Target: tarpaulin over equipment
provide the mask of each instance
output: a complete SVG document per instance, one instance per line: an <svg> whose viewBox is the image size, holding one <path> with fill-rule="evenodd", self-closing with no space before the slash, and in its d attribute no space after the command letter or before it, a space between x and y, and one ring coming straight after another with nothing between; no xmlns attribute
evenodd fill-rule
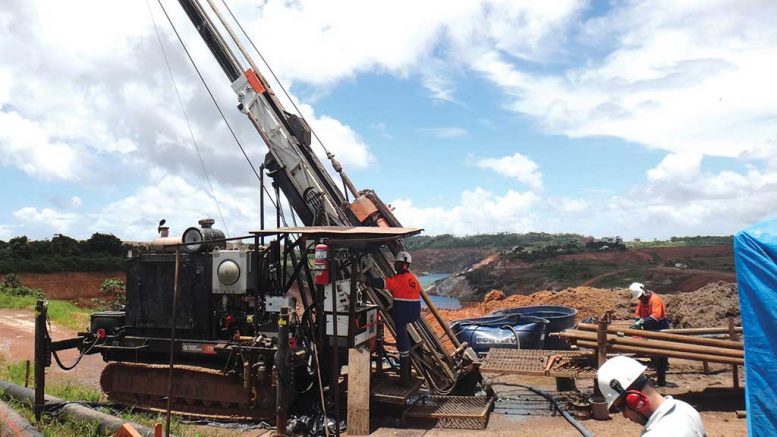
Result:
<svg viewBox="0 0 777 437"><path fill-rule="evenodd" d="M777 436L777 384L775 378L777 371L777 219L758 224L738 233L734 239L734 248L744 340L745 356L746 400L748 436Z"/></svg>

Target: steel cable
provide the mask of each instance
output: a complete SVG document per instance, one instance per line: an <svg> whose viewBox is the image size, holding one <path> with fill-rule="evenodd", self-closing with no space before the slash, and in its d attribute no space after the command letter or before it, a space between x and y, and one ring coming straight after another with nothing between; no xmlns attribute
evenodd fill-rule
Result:
<svg viewBox="0 0 777 437"><path fill-rule="evenodd" d="M150 0L146 0L147 6L162 53L180 106L194 147L210 190L210 193L215 203L227 237L229 237L228 227L223 215L222 211L210 178L201 155L191 124L174 77L172 69L158 29L150 4Z"/></svg>
<svg viewBox="0 0 777 437"><path fill-rule="evenodd" d="M208 93L211 99L232 136L252 170L258 180L262 179L247 154L243 146L214 96L214 95L200 71L168 13L161 0L157 0L166 18L188 58ZM285 216L282 210L276 202L272 198L272 196L266 187L262 187L267 194L271 204L279 211L284 226L287 226Z"/></svg>

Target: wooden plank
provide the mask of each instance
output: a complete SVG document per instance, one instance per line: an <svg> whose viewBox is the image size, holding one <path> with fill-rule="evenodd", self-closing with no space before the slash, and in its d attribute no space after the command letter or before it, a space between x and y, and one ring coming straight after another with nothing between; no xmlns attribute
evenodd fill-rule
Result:
<svg viewBox="0 0 777 437"><path fill-rule="evenodd" d="M368 435L370 431L369 419L370 415L370 374L371 370L369 350L361 348L349 348L348 375L348 391L347 395L348 403L347 417L348 431L348 435Z"/></svg>

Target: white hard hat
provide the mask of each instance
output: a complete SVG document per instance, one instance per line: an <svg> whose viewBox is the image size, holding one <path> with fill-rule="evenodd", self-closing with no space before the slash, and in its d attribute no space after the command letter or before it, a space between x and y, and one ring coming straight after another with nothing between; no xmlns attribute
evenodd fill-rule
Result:
<svg viewBox="0 0 777 437"><path fill-rule="evenodd" d="M621 390L627 390L642 374L647 368L632 358L621 356L616 356L604 362L597 372L597 380L600 391L606 398L608 410L615 401L622 393L614 388L612 382L617 381L620 386Z"/></svg>
<svg viewBox="0 0 777 437"><path fill-rule="evenodd" d="M640 297L647 293L646 292L644 285L642 283L634 282L629 287L633 299L639 298Z"/></svg>
<svg viewBox="0 0 777 437"><path fill-rule="evenodd" d="M404 251L400 251L396 254L395 261L396 262L404 262L410 264L412 263L412 258L410 254L408 252Z"/></svg>

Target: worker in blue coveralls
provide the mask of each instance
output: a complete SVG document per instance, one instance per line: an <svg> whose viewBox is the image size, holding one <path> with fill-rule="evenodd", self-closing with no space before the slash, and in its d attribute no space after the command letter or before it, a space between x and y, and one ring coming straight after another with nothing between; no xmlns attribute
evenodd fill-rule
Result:
<svg viewBox="0 0 777 437"><path fill-rule="evenodd" d="M395 257L394 267L396 275L386 278L366 278L365 282L368 287L386 289L390 291L393 297L393 303L391 315L395 324L397 346L400 357L400 377L399 384L403 386L410 385L411 366L410 361L410 341L408 333L408 325L420 318L420 298L421 286L419 280L409 269L412 262L411 255L405 251L399 251Z"/></svg>

